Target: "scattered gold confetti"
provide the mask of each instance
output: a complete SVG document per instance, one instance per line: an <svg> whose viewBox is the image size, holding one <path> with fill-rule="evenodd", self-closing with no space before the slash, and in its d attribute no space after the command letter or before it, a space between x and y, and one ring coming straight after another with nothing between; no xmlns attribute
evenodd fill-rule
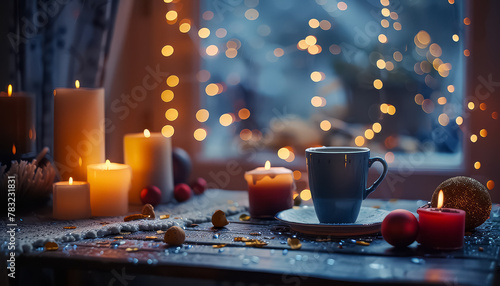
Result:
<svg viewBox="0 0 500 286"><path fill-rule="evenodd" d="M485 251L484 250L484 248L483 247L479 247L478 251L479 250L481 252Z"/></svg>
<svg viewBox="0 0 500 286"><path fill-rule="evenodd" d="M125 237L121 236L115 236L114 239L122 239Z"/></svg>
<svg viewBox="0 0 500 286"><path fill-rule="evenodd" d="M326 242L331 241L331 238L317 238L316 241L319 242Z"/></svg>
<svg viewBox="0 0 500 286"><path fill-rule="evenodd" d="M174 219L182 219L182 217L174 217Z"/></svg>
<svg viewBox="0 0 500 286"><path fill-rule="evenodd" d="M268 245L266 242L259 240L253 240L245 242L246 247L247 246L256 247L262 247Z"/></svg>
<svg viewBox="0 0 500 286"><path fill-rule="evenodd" d="M158 237L156 236L147 236L144 238L151 240L158 239Z"/></svg>
<svg viewBox="0 0 500 286"><path fill-rule="evenodd" d="M288 238L287 241L288 245L292 248L290 249L299 249L303 246L302 245L299 239L295 238Z"/></svg>
<svg viewBox="0 0 500 286"><path fill-rule="evenodd" d="M228 200L227 203L230 204L234 204L234 201L232 200Z"/></svg>
<svg viewBox="0 0 500 286"><path fill-rule="evenodd" d="M156 233L158 234L162 234L166 232L162 230L161 230L157 230Z"/></svg>
<svg viewBox="0 0 500 286"><path fill-rule="evenodd" d="M58 244L54 242L46 242L45 245L45 250L48 251L53 251L58 250Z"/></svg>
<svg viewBox="0 0 500 286"><path fill-rule="evenodd" d="M151 216L149 215L137 214L133 214L131 215L127 215L129 216L124 217L124 221L126 222L134 220L138 220L146 218L148 218Z"/></svg>
<svg viewBox="0 0 500 286"><path fill-rule="evenodd" d="M258 241L255 239L250 239L243 237L234 237L234 241L237 242L243 242L254 241Z"/></svg>
<svg viewBox="0 0 500 286"><path fill-rule="evenodd" d="M240 214L239 220L242 221L248 221L252 218L247 214L242 214L241 216Z"/></svg>
<svg viewBox="0 0 500 286"><path fill-rule="evenodd" d="M396 202L399 200L395 198L391 198L393 199L389 199L389 202Z"/></svg>
<svg viewBox="0 0 500 286"><path fill-rule="evenodd" d="M108 241L97 241L96 243L97 245L101 245L110 244L110 242Z"/></svg>
<svg viewBox="0 0 500 286"><path fill-rule="evenodd" d="M369 246L371 244L369 242L361 241L356 241L356 244L359 245L365 246Z"/></svg>
<svg viewBox="0 0 500 286"><path fill-rule="evenodd" d="M100 224L103 226L109 224L108 222L101 222Z"/></svg>
<svg viewBox="0 0 500 286"><path fill-rule="evenodd" d="M238 209L234 206L232 206L228 208L232 211L236 211Z"/></svg>
<svg viewBox="0 0 500 286"><path fill-rule="evenodd" d="M64 227L62 228L64 229L76 229L76 226L66 226Z"/></svg>
<svg viewBox="0 0 500 286"><path fill-rule="evenodd" d="M168 214L164 214L166 215L160 215L160 219L167 219L171 216Z"/></svg>
<svg viewBox="0 0 500 286"><path fill-rule="evenodd" d="M127 235L131 234L131 232L120 232L121 235Z"/></svg>
<svg viewBox="0 0 500 286"><path fill-rule="evenodd" d="M248 234L251 234L249 235L256 236L260 236L263 234L259 232L252 232Z"/></svg>
<svg viewBox="0 0 500 286"><path fill-rule="evenodd" d="M186 227L195 227L199 225L197 224L192 224L190 225Z"/></svg>
<svg viewBox="0 0 500 286"><path fill-rule="evenodd" d="M139 250L139 248L129 248L131 247L127 248L126 247L125 251L130 252L135 252Z"/></svg>
<svg viewBox="0 0 500 286"><path fill-rule="evenodd" d="M379 209L382 207L378 205L374 205L376 206L372 206L372 208Z"/></svg>
<svg viewBox="0 0 500 286"><path fill-rule="evenodd" d="M222 248L226 246L228 244L215 244L217 245L212 245L213 248Z"/></svg>

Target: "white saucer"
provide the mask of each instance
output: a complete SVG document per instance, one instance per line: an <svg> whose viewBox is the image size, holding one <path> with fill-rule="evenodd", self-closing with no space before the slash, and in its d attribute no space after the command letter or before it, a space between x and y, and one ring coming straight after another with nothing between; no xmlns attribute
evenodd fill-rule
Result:
<svg viewBox="0 0 500 286"><path fill-rule="evenodd" d="M294 208L283 211L276 215L277 219L291 226L291 229L298 232L315 235L343 236L364 235L380 232L382 221L389 212L390 211L368 207L361 207L359 215L355 223L337 224L320 223L315 212L314 207L302 207L300 208Z"/></svg>

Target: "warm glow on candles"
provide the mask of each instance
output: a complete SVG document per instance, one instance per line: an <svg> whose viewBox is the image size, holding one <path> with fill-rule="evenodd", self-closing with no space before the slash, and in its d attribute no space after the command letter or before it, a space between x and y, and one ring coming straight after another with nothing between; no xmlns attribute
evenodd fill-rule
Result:
<svg viewBox="0 0 500 286"><path fill-rule="evenodd" d="M269 170L271 166L270 162L268 159L265 164L265 170Z"/></svg>
<svg viewBox="0 0 500 286"><path fill-rule="evenodd" d="M76 80L75 82L75 86L78 90L80 88L80 84L79 80Z"/></svg>
<svg viewBox="0 0 500 286"><path fill-rule="evenodd" d="M110 166L111 162L110 164L110 160L106 160L106 169L109 170Z"/></svg>
<svg viewBox="0 0 500 286"><path fill-rule="evenodd" d="M71 176L69 179L69 185L73 185L73 179Z"/></svg>
<svg viewBox="0 0 500 286"><path fill-rule="evenodd" d="M441 190L440 190L438 195L438 199L437 208L440 209L442 208L444 199L443 191Z"/></svg>
<svg viewBox="0 0 500 286"><path fill-rule="evenodd" d="M147 139L148 138L150 137L150 131L148 129L144 129L144 135Z"/></svg>
<svg viewBox="0 0 500 286"><path fill-rule="evenodd" d="M16 152L16 149L15 144L13 144L12 151L12 152L15 156Z"/></svg>
<svg viewBox="0 0 500 286"><path fill-rule="evenodd" d="M9 97L12 96L12 86L10 83L8 86L8 95Z"/></svg>

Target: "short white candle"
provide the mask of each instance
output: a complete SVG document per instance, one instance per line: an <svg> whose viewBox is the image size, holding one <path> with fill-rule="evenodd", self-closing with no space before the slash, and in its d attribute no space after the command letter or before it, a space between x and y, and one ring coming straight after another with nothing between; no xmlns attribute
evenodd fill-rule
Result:
<svg viewBox="0 0 500 286"><path fill-rule="evenodd" d="M67 220L88 218L91 216L90 199L90 190L88 182L74 181L70 176L69 181L59 182L53 184L53 217L56 219Z"/></svg>
<svg viewBox="0 0 500 286"><path fill-rule="evenodd" d="M108 159L105 163L87 165L87 179L90 185L90 192L92 216L117 216L126 214L128 210L128 193L130 188L131 176L132 175L130 166L124 164L110 163Z"/></svg>

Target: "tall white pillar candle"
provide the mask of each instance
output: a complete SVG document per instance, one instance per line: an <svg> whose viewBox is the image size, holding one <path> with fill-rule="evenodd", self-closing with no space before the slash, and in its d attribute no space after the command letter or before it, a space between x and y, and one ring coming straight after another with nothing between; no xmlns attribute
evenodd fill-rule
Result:
<svg viewBox="0 0 500 286"><path fill-rule="evenodd" d="M26 92L12 92L12 87L9 86L9 93L0 92L0 122L2 122L0 125L0 158L11 158L16 155L28 153L34 151L34 144L36 135L33 117L34 111L33 99Z"/></svg>
<svg viewBox="0 0 500 286"><path fill-rule="evenodd" d="M104 89L89 89L79 88L75 89L67 88L57 88L54 92L54 158L62 179L66 180L71 176L76 180L85 181L87 178L87 164L104 163L105 157L104 106Z"/></svg>

